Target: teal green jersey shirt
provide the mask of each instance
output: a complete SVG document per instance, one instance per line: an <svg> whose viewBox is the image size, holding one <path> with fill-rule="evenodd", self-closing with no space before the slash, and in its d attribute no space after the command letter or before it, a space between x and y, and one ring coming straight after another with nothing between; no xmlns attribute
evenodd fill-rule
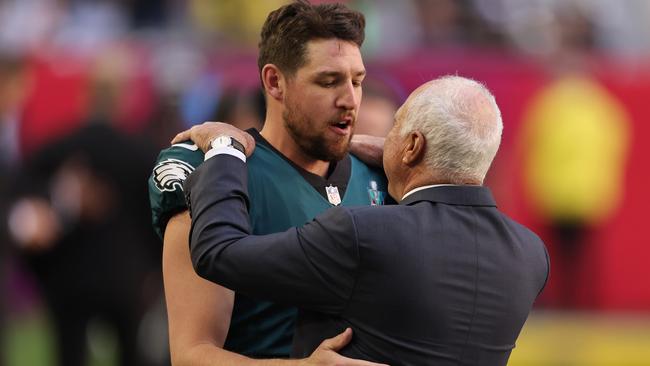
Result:
<svg viewBox="0 0 650 366"><path fill-rule="evenodd" d="M302 225L335 204L348 205L382 205L387 197L386 180L382 173L370 168L355 157L349 154L330 175L337 176L339 180L316 179L293 164L266 142L256 131L251 131L257 141L255 152L247 161L249 175L248 186L251 205L249 213L254 234L266 234L284 231L290 227ZM232 317L225 348L231 351L258 358L289 356L296 314L296 308L253 299L236 294ZM149 180L149 192L154 228L161 238L168 220L173 215L186 209L182 185L187 176L204 160L203 154L194 144L184 143L175 145L161 152L156 165Z"/></svg>

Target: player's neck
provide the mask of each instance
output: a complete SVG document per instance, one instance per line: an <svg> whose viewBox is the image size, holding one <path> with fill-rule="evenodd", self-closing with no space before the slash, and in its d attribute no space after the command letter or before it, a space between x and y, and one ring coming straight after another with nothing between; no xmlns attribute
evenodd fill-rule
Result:
<svg viewBox="0 0 650 366"><path fill-rule="evenodd" d="M304 153L300 147L286 130L281 120L270 120L267 115L267 119L260 133L266 140L270 144L277 150L294 163L310 173L324 177L327 175L330 163L326 161L315 159Z"/></svg>

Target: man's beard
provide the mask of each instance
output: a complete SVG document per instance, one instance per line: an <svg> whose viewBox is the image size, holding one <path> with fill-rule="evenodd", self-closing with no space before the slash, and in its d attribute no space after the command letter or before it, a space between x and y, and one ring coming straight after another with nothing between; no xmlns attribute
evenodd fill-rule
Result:
<svg viewBox="0 0 650 366"><path fill-rule="evenodd" d="M303 114L296 112L299 109L287 102L287 107L283 113L283 119L285 127L293 139L303 152L310 157L318 160L327 161L338 161L342 159L348 151L351 138L352 135L348 136L343 144L339 139L333 142L326 139L325 131L320 131L309 128L317 123Z"/></svg>

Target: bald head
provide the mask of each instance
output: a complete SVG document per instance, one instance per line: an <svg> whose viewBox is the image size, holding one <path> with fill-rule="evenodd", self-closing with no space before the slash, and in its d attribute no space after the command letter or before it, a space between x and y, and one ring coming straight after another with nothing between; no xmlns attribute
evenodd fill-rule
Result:
<svg viewBox="0 0 650 366"><path fill-rule="evenodd" d="M415 131L421 132L426 141L426 150L423 162L432 169L440 180L453 184L482 183L500 144L502 128L501 114L493 96L483 85L473 80L457 76L446 76L426 83L414 91L396 114L396 120L400 127L400 132L402 136Z"/></svg>

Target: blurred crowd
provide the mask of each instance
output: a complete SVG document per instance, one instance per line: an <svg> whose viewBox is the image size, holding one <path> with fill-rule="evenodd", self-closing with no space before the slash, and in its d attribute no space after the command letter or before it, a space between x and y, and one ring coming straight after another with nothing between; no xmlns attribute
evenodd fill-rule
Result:
<svg viewBox="0 0 650 366"><path fill-rule="evenodd" d="M646 1L630 0L613 1L597 0L407 0L398 2L387 0L346 0L349 5L363 11L368 21L367 31L369 35L365 53L378 57L389 57L397 51L406 52L411 48L426 47L498 45L532 53L548 52L556 46L558 41L554 35L559 27L571 23L571 37L581 37L589 31L589 43L597 49L629 56L645 54L650 50L649 31L646 25L650 17L650 6ZM72 49L76 52L94 52L105 43L124 37L135 38L145 41L172 38L209 48L225 49L256 46L259 26L269 12L287 0L182 0L116 0L4 0L0 6L0 42L5 49L21 50L37 48L47 45Z"/></svg>
<svg viewBox="0 0 650 366"><path fill-rule="evenodd" d="M164 364L165 341L142 347L142 323L161 301L160 239L155 237L149 223L146 180L159 149L167 145L173 134L192 124L208 120L228 121L242 128L262 127L265 103L258 87L256 48L259 30L266 14L287 1L271 0L0 0L0 284L0 314L19 311L28 288L35 288L51 319L62 365L81 364L88 325L96 317L113 327L121 352L120 364ZM384 63L396 62L406 70L422 51L434 55L495 53L542 62L547 78L522 118L526 191L557 245L559 271L572 280L591 229L612 215L620 201L630 132L628 111L590 74L589 61L595 56L619 59L631 67L648 59L650 52L650 2L639 0L349 0L349 4L367 16L366 39L363 50L368 73L357 131L382 136L391 128L392 116L411 88L397 76L381 70ZM554 305L569 309L577 305L574 280L561 283ZM6 327L6 318L0 315L0 330Z"/></svg>

